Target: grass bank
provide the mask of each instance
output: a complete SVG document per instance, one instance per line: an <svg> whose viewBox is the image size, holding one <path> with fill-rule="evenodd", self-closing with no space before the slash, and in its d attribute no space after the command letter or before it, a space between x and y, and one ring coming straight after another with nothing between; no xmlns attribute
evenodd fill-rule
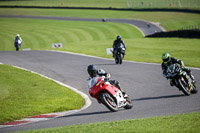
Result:
<svg viewBox="0 0 200 133"><path fill-rule="evenodd" d="M79 109L83 106L85 102L83 98L78 94L67 88L57 84L53 81L47 79L40 76L24 70L18 69L8 65L2 65L1 63L0 68L0 123L2 123L19 119L40 114L56 112Z"/></svg>
<svg viewBox="0 0 200 133"><path fill-rule="evenodd" d="M112 47L113 41L119 33L121 35L124 41L127 46L127 50L125 60L139 61L146 62L154 62L161 63L161 56L163 52L170 52L172 56L174 56L184 61L185 65L190 66L196 67L200 67L200 50L199 39L192 39L170 38L144 38L138 30L132 26L127 24L95 22L84 22L62 21L49 20L29 19L14 19L0 18L0 26L1 30L0 37L1 41L0 50L15 50L13 42L14 42L14 36L19 33L23 40L22 47L21 49L27 48L31 48L33 50L40 50L44 49L51 50L56 50L52 48L51 49L52 43L63 43L63 49L55 49L57 50L68 51L109 58L113 57L110 55L106 55L106 48Z"/></svg>
<svg viewBox="0 0 200 133"><path fill-rule="evenodd" d="M35 16L52 16L63 17L67 17L96 18L115 18L134 19L143 20L160 23L160 25L164 27L167 30L175 30L187 27L196 25L200 25L200 14L187 13L169 12L148 12L128 11L116 11L96 10L82 10L62 9L28 9L8 8L0 8L0 15L16 15Z"/></svg>
<svg viewBox="0 0 200 133"><path fill-rule="evenodd" d="M172 116L167 116L157 117L147 118L128 120L110 122L94 123L90 124L86 124L69 126L54 128L36 130L32 130L19 133L37 133L35 132L44 133L59 133L63 132L72 133L94 133L92 132L101 133L198 133L200 130L200 112L188 114L183 114Z"/></svg>

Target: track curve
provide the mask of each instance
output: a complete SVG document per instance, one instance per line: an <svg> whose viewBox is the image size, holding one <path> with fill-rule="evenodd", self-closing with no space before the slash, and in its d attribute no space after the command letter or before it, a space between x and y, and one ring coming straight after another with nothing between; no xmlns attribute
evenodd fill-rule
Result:
<svg viewBox="0 0 200 133"><path fill-rule="evenodd" d="M133 102L133 108L130 110L122 110L115 113L111 112L105 107L97 103L95 99L91 99L93 103L90 107L82 111L77 113L46 121L37 122L35 123L12 127L2 128L1 127L0 132L9 132L43 128L57 127L76 124L92 123L95 122L112 121L130 119L147 117L156 116L171 115L175 114L193 112L200 111L200 92L194 95L188 96L184 96L182 92L179 92L177 88L170 86L168 81L162 76L161 68L159 64L147 63L142 63L125 61L122 65L115 65L114 60L84 56L73 54L60 52L50 51L22 51L18 52L14 51L0 51L0 62L25 68L36 72L57 80L73 87L88 95L87 80L88 75L86 69L89 64L95 64L98 68L102 68L107 71L111 73L113 79L115 79L119 81L123 89L126 90L130 97ZM196 78L197 83L197 87L200 86L200 73L199 69L192 69L193 73Z"/></svg>
<svg viewBox="0 0 200 133"><path fill-rule="evenodd" d="M140 20L126 19L106 19L106 22L124 23L130 24L136 27L142 32L143 36L146 36L157 33L158 32L164 31L166 30L162 27L160 25L145 21ZM0 17L5 18L19 18L36 19L44 19L57 20L74 21L89 21L98 22L102 22L102 19L96 18L80 18L64 17L59 17L43 16L30 16L14 15L0 15Z"/></svg>

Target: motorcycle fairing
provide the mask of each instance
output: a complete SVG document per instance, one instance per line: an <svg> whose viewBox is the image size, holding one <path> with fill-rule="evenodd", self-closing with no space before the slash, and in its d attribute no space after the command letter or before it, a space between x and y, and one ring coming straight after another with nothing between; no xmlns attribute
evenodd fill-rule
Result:
<svg viewBox="0 0 200 133"><path fill-rule="evenodd" d="M119 91L113 96L116 98L118 107L126 106L124 105L128 103L126 103L126 98L125 100L121 91Z"/></svg>
<svg viewBox="0 0 200 133"><path fill-rule="evenodd" d="M97 98L98 100L98 97L101 92L106 90L107 92L114 96L119 90L120 89L118 89L112 85L110 84L107 83L109 82L105 82L100 78L102 77L98 77L98 78L95 85L89 89L89 92L91 96Z"/></svg>

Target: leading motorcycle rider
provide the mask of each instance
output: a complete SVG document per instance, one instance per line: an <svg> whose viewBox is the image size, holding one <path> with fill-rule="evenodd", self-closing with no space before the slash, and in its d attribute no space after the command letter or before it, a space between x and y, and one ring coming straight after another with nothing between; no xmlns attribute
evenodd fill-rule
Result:
<svg viewBox="0 0 200 133"><path fill-rule="evenodd" d="M110 80L111 75L108 73L107 73L102 69L100 69L98 70L95 65L92 64L88 66L87 70L89 75L88 82L89 88L90 88L96 83L95 80L97 81L98 77L102 77L106 83L107 82L108 82L112 85L116 87L120 90L121 90L121 91L125 98L126 96L127 98L127 95L125 91L123 90L122 89L120 86L118 81L114 80Z"/></svg>
<svg viewBox="0 0 200 133"><path fill-rule="evenodd" d="M170 64L174 64L176 63L180 65L183 71L185 71L191 78L193 83L194 81L195 83L194 78L194 77L191 72L191 69L188 68L184 66L184 65L183 61L180 60L173 57L171 57L169 53L163 53L162 55L162 59L163 61L161 65L163 71L163 75L165 78L169 78L167 76L167 72L168 66L172 65ZM170 81L170 85L173 86L174 86L174 84L171 78ZM185 76L185 80L186 78L188 83L188 78L186 74Z"/></svg>
<svg viewBox="0 0 200 133"><path fill-rule="evenodd" d="M122 44L123 45L123 49L124 47L126 51L126 46L122 39L121 40L121 36L119 34L116 38L116 40L114 40L113 45L113 56L114 58L117 53L117 51L118 45ZM124 50L123 56L124 58L125 52Z"/></svg>
<svg viewBox="0 0 200 133"><path fill-rule="evenodd" d="M16 51L19 51L19 46L18 45L22 46L21 45L22 41L22 39L19 34L17 34L14 40L14 45L16 49ZM19 45L18 42L19 40L21 43Z"/></svg>

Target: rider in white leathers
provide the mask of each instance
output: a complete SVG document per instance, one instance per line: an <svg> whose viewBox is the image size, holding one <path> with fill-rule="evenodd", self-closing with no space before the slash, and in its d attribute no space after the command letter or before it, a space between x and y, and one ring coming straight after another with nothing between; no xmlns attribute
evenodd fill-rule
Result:
<svg viewBox="0 0 200 133"><path fill-rule="evenodd" d="M89 65L87 69L89 75L90 75L88 79L88 87L90 88L95 85L98 79L98 77L102 77L105 82L108 83L112 84L113 85L119 89L120 90L121 90L125 98L126 95L127 97L127 95L124 90L122 90L120 86L118 81L114 80L110 80L111 75L108 73L107 73L102 69L100 69L98 70L95 65L91 64L93 65Z"/></svg>
<svg viewBox="0 0 200 133"><path fill-rule="evenodd" d="M19 51L20 46L21 48L22 39L19 34L17 34L14 40L14 45L16 49L16 51Z"/></svg>

